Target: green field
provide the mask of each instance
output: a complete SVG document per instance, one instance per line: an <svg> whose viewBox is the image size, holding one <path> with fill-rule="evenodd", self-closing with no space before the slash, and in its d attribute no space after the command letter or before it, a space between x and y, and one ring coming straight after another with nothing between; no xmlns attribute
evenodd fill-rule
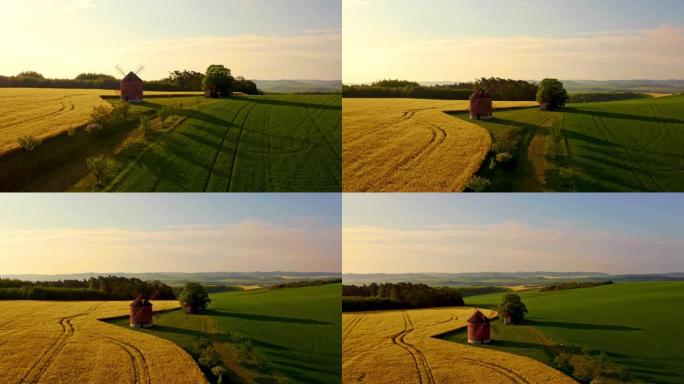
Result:
<svg viewBox="0 0 684 384"><path fill-rule="evenodd" d="M595 369L598 365L618 382L679 383L684 373L684 331L681 320L684 315L684 282L650 282L645 283L621 283L593 288L541 293L535 290L519 293L529 310L527 324L520 326L504 326L498 321L493 323L493 343L487 348L494 348L517 354L526 355L562 369L580 379L584 370ZM480 307L494 307L501 301L502 294L491 294L466 298L466 305ZM446 336L449 340L463 342L466 336L461 332Z"/></svg>
<svg viewBox="0 0 684 384"><path fill-rule="evenodd" d="M331 284L321 286L272 290L264 289L249 291L220 293L211 295L212 302L204 315L186 315L179 310L159 315L155 319L154 329L141 331L172 340L196 356L198 339L205 337L211 340L228 368L232 371L229 382L264 383L319 383L324 384L341 382L341 284ZM242 363L248 344L256 358ZM127 319L121 319L114 322L127 328Z"/></svg>
<svg viewBox="0 0 684 384"><path fill-rule="evenodd" d="M502 167L490 172L486 163L480 174L493 180L491 191L684 191L684 96L667 97L580 104L570 104L560 112L546 112L535 109L512 110L497 112L493 120L477 122L489 130L495 139L506 135L514 138L516 146L511 152L515 155L516 164L508 169Z"/></svg>
<svg viewBox="0 0 684 384"><path fill-rule="evenodd" d="M159 108L163 102L184 103L184 108L193 104L202 103L199 107L185 111L186 119L170 131L161 135L141 154L124 167L120 173L111 177L112 181L106 190L128 192L173 192L332 191L341 191L341 100L339 95L268 95L204 101L195 97L162 99L151 98L144 104L131 108L133 113Z"/></svg>

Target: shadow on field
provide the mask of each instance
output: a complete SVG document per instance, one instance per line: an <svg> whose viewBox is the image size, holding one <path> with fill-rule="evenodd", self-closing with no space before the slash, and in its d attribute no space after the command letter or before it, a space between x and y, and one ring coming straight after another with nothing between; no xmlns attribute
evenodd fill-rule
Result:
<svg viewBox="0 0 684 384"><path fill-rule="evenodd" d="M204 337L207 335L203 332L197 331L187 329L155 324L152 330L156 332L170 333L175 334L191 336L198 337Z"/></svg>
<svg viewBox="0 0 684 384"><path fill-rule="evenodd" d="M539 327L547 327L568 329L589 330L621 331L641 331L644 329L618 325L597 324L581 323L550 321L529 320L524 324Z"/></svg>
<svg viewBox="0 0 684 384"><path fill-rule="evenodd" d="M283 317L242 313L221 311L212 310L208 310L204 313L209 316L228 317L242 319L246 320L261 321L276 322L300 324L323 325L330 325L331 323L308 319L303 319Z"/></svg>
<svg viewBox="0 0 684 384"><path fill-rule="evenodd" d="M341 106L333 105L310 103L301 102L285 100L266 99L256 98L236 97L231 98L233 99L242 100L258 104L263 104L279 106L284 106L301 107L315 109L337 110L341 111L342 107Z"/></svg>
<svg viewBox="0 0 684 384"><path fill-rule="evenodd" d="M569 107L562 110L565 112L584 115L588 115L605 118L620 119L641 121L650 122L661 123L684 124L684 120L674 119L675 118L657 117L627 114L614 112L601 111L597 110L581 109Z"/></svg>

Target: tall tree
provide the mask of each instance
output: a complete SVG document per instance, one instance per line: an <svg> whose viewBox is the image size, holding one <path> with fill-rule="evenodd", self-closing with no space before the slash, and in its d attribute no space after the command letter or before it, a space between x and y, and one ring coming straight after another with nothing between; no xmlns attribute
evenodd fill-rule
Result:
<svg viewBox="0 0 684 384"><path fill-rule="evenodd" d="M564 88L563 83L556 79L544 79L538 86L536 101L546 105L546 109L552 110L564 107L568 99L567 91Z"/></svg>
<svg viewBox="0 0 684 384"><path fill-rule="evenodd" d="M508 312L511 316L512 321L514 324L519 323L523 321L525 315L528 311L525 305L522 301L519 295L510 293L503 296L503 300L498 309L499 313Z"/></svg>
<svg viewBox="0 0 684 384"><path fill-rule="evenodd" d="M195 283L187 283L184 288L182 292L179 296L179 300L182 305L190 305L192 312L195 313L203 311L206 309L207 305L211 301L208 294L206 290L202 285Z"/></svg>
<svg viewBox="0 0 684 384"><path fill-rule="evenodd" d="M202 82L203 90L211 89L211 96L216 97L231 96L233 78L231 74L231 70L222 65L210 65L207 69L205 76Z"/></svg>

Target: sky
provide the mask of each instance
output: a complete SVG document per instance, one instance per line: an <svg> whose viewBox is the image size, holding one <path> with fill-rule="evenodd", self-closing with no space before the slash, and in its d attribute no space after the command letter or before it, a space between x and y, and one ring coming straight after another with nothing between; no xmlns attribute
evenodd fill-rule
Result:
<svg viewBox="0 0 684 384"><path fill-rule="evenodd" d="M341 79L341 4L339 0L107 0L0 0L0 44L2 51L0 75L13 75L25 70L35 70L50 78L72 78L83 72L105 73L120 76L114 67L118 64L126 70L137 68L142 63L146 68L141 77L152 80L164 78L170 71L186 69L204 72L210 64L223 64L232 69L234 74L258 80L303 79L336 80Z"/></svg>
<svg viewBox="0 0 684 384"><path fill-rule="evenodd" d="M540 80L548 76L568 80L665 79L684 79L684 1L676 0L432 0L418 4L413 0L343 0L343 82L348 83L366 83L387 78L398 78L419 81L470 81L476 78L493 76L529 80Z"/></svg>
<svg viewBox="0 0 684 384"><path fill-rule="evenodd" d="M343 273L401 273L532 272L536 271L559 272L600 272L618 274L684 272L684 230L680 222L684 214L684 195L678 194L378 194L345 194L343 198Z"/></svg>
<svg viewBox="0 0 684 384"><path fill-rule="evenodd" d="M116 194L110 195L88 194L1 194L0 202L0 275L31 274L103 273L126 272L133 273L156 272L241 272L264 271L310 272L339 272L341 268L341 198L339 194Z"/></svg>

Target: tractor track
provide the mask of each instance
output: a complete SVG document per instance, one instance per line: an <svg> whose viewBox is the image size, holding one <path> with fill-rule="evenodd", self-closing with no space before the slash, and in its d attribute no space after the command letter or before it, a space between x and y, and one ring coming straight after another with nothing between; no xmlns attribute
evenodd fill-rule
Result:
<svg viewBox="0 0 684 384"><path fill-rule="evenodd" d="M79 317L85 316L93 312L100 304L91 307L88 311L78 314L60 318L58 322L62 329L62 333L34 363L19 381L19 383L38 383L52 363L57 355L61 352L75 333L75 329L71 321Z"/></svg>
<svg viewBox="0 0 684 384"><path fill-rule="evenodd" d="M405 340L406 336L414 331L414 327L412 322L406 311L401 311L404 322L404 328L402 331L391 337L392 342L409 353L414 363L418 377L419 384L437 384L431 370L427 359L423 353L414 346Z"/></svg>
<svg viewBox="0 0 684 384"><path fill-rule="evenodd" d="M473 365L476 365L493 371L507 378L510 383L521 384L530 384L530 382L524 377L513 370L498 364L486 362L465 357L460 356L459 359L467 362Z"/></svg>
<svg viewBox="0 0 684 384"><path fill-rule="evenodd" d="M318 123L313 117L309 108L305 108L309 117L309 118L313 124L319 132L331 150L341 162L342 156L337 150L331 143L327 136L321 128Z"/></svg>
<svg viewBox="0 0 684 384"><path fill-rule="evenodd" d="M208 188L213 172L216 167L219 156L227 139L231 126L227 127L223 138L220 145L219 145L217 150L204 186L203 191L206 192ZM239 109L235 116L230 123L232 126L234 122L245 108L252 103L248 102Z"/></svg>
<svg viewBox="0 0 684 384"><path fill-rule="evenodd" d="M140 350L132 344L114 338L109 336L99 335L101 337L107 340L111 343L118 346L120 348L127 354L130 359L133 371L134 379L134 384L151 384L151 377L149 373L149 367L144 355Z"/></svg>
<svg viewBox="0 0 684 384"><path fill-rule="evenodd" d="M366 314L362 314L358 315L348 323L347 327L344 328L342 334L342 339L348 338L351 333L358 325L361 321L361 320L365 315Z"/></svg>
<svg viewBox="0 0 684 384"><path fill-rule="evenodd" d="M231 191L233 184L233 177L235 173L235 168L239 151L239 146L242 135L248 122L249 118L251 114L257 106L257 103L253 103L253 107L248 111L242 124L241 124L237 139L236 138L235 148L232 160L230 171L228 175L228 181L227 192Z"/></svg>
<svg viewBox="0 0 684 384"><path fill-rule="evenodd" d="M420 163L423 159L431 154L445 142L448 136L446 130L434 124L425 122L425 123L432 136L429 142L415 152L402 159L394 168L392 172L393 173L402 169L414 166Z"/></svg>
<svg viewBox="0 0 684 384"><path fill-rule="evenodd" d="M4 125L3 128L7 128L12 127L18 125L23 125L29 123L33 123L42 121L50 118L54 116L62 113L71 111L75 109L75 105L71 101L71 96L65 96L59 99L60 107L56 110L43 115L36 116L31 118Z"/></svg>

